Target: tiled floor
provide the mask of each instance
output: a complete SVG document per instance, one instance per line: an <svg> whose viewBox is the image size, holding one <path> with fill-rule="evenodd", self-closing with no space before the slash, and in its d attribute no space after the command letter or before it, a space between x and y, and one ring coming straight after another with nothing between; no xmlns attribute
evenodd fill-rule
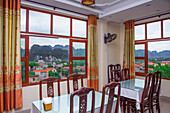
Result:
<svg viewBox="0 0 170 113"><path fill-rule="evenodd" d="M170 113L170 99L168 98L160 98L160 103L161 113Z"/></svg>
<svg viewBox="0 0 170 113"><path fill-rule="evenodd" d="M161 113L170 113L170 98L164 97L160 97L160 107ZM153 113L158 113L156 110L155 106L154 109L155 112ZM145 113L149 113L147 110ZM122 113L123 113L123 112L122 111ZM132 113L132 112L131 111L131 113Z"/></svg>

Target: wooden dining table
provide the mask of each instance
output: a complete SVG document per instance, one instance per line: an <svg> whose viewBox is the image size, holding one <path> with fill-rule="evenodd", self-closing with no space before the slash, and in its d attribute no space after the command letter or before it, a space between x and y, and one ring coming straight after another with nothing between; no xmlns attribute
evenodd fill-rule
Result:
<svg viewBox="0 0 170 113"><path fill-rule="evenodd" d="M52 110L48 111L44 111L43 104L42 100L38 100L33 102L32 105L31 109L31 113L70 113L70 94L66 94L66 95L57 96L52 98ZM102 93L99 92L95 92L95 113L100 113L100 109L102 97ZM76 96L74 98L74 103L73 107L74 113L79 113L79 98L80 97ZM87 97L87 113L90 113L91 109L92 99L92 92L90 92ZM104 109L104 113L105 113L106 108L108 100L108 95L105 95ZM114 98L113 106L112 109L112 113L116 112L115 111L116 103L117 98ZM120 104L119 105L119 113L121 113Z"/></svg>
<svg viewBox="0 0 170 113"><path fill-rule="evenodd" d="M136 100L136 108L139 109L140 109L140 105L142 94L144 88L145 80L141 79L128 79L130 80L120 81L121 87L121 92L120 96L131 99ZM115 94L117 94L117 87L115 90Z"/></svg>

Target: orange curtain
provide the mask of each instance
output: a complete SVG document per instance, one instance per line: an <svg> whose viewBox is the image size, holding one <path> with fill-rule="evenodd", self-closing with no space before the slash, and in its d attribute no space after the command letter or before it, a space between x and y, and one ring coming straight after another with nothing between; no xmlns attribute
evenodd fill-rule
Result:
<svg viewBox="0 0 170 113"><path fill-rule="evenodd" d="M97 17L92 15L91 14L88 18L88 74L87 72L88 78L88 87L94 88L96 90L94 91L98 91L99 86L98 71L98 47L97 32Z"/></svg>
<svg viewBox="0 0 170 113"><path fill-rule="evenodd" d="M135 47L134 32L134 21L129 21L125 23L125 33L124 48L124 52L123 63L123 67L125 68L129 68L130 70L130 74L131 78L135 78Z"/></svg>
<svg viewBox="0 0 170 113"><path fill-rule="evenodd" d="M17 108L22 107L22 88L21 69L21 65L20 46L20 0L0 0L0 112L12 110L13 108Z"/></svg>

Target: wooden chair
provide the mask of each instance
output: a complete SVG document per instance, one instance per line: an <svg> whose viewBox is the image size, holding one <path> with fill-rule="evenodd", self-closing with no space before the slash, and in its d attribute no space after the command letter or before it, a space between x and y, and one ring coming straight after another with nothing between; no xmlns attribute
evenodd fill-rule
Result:
<svg viewBox="0 0 170 113"><path fill-rule="evenodd" d="M39 89L40 93L40 100L42 100L42 82L46 82L47 84L47 96L50 97L54 97L54 94L53 83L56 79L58 83L58 96L60 96L60 78L56 77L48 77L50 78L46 78L41 80L39 86L40 84L40 89L39 87L40 91Z"/></svg>
<svg viewBox="0 0 170 113"><path fill-rule="evenodd" d="M129 68L125 68L123 69L122 70L122 76L124 79L125 80L131 79L130 78L130 69Z"/></svg>
<svg viewBox="0 0 170 113"><path fill-rule="evenodd" d="M73 91L79 90L78 89L78 77L81 77L81 87L83 87L83 75L79 74L71 74L73 75L68 75L67 78L67 86L68 94L70 94L70 86L69 81L71 77L73 80Z"/></svg>
<svg viewBox="0 0 170 113"><path fill-rule="evenodd" d="M88 88L82 87L81 89L76 91L72 93L71 92L70 101L70 113L73 113L73 106L74 104L73 99L75 95L79 96L79 113L86 113L87 107L87 96L90 91L92 91L92 100L91 113L94 113L95 107L95 92L93 88Z"/></svg>
<svg viewBox="0 0 170 113"><path fill-rule="evenodd" d="M155 80L154 78L155 78L152 73L148 73L145 78L145 83L141 99L140 106L140 110L138 110L139 111L142 113L143 113L148 110L149 110L149 113L151 113L151 99L153 84ZM134 111L135 109L135 113L137 112L137 109L133 106L137 106L136 105L136 101L131 99L127 99L127 112L130 113L130 106Z"/></svg>
<svg viewBox="0 0 170 113"><path fill-rule="evenodd" d="M130 79L130 69L129 68L126 68L122 69L122 76L123 80L126 80ZM127 112L126 111L126 106L127 106L126 102L126 98L125 97L121 97L121 101L123 108L123 113Z"/></svg>
<svg viewBox="0 0 170 113"><path fill-rule="evenodd" d="M116 65L111 64L109 65L108 66L108 83L112 82L110 81L113 80L113 74L111 74L113 70L115 67L114 66Z"/></svg>
<svg viewBox="0 0 170 113"><path fill-rule="evenodd" d="M153 90L151 98L151 108L153 113L154 113L154 111L153 107L156 106L156 111L157 109L158 113L160 113L160 108L159 99L161 84L161 72L160 71L156 71L154 74L155 80L153 88Z"/></svg>
<svg viewBox="0 0 170 113"><path fill-rule="evenodd" d="M110 81L118 82L124 80L122 79L121 70L119 69L115 69L113 70L112 71L111 76L113 76L113 79Z"/></svg>
<svg viewBox="0 0 170 113"><path fill-rule="evenodd" d="M108 84L103 87L102 96L102 100L101 104L100 113L103 113L104 105L105 95L105 91L107 87L109 90L109 95L108 93L109 97L108 102L106 108L106 113L111 113L114 100L114 95L115 97L114 93L115 91L115 87L118 86L118 93L116 97L117 97L116 107L115 108L115 112L113 113L118 113L119 109L120 97L120 90L121 88L120 83L116 82L112 82Z"/></svg>
<svg viewBox="0 0 170 113"><path fill-rule="evenodd" d="M115 66L114 64L114 69L120 69L121 71L121 65L120 64L116 64Z"/></svg>

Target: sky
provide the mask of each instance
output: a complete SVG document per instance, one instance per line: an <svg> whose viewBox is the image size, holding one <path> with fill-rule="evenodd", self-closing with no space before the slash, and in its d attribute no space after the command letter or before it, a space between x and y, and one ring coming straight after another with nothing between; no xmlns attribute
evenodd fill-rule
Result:
<svg viewBox="0 0 170 113"><path fill-rule="evenodd" d="M50 30L51 26L50 27L51 19L51 15L46 13L42 13L30 10L29 15L29 30L30 32L34 32L50 34ZM53 17L53 33L57 35L61 35L70 36L70 18L63 17L55 15ZM30 40L29 47L30 49L33 44L46 45L51 45L52 47L58 44L65 46L65 45L69 45L69 39L67 38L60 38L56 39L50 38L32 37L30 37L29 42ZM72 35L76 37L86 37L87 29L87 23L84 21L82 21L74 19L72 20L73 24L73 30ZM26 29L26 11L25 9L21 9L21 31L25 31ZM74 48L85 48L85 45L83 44L74 44ZM25 43L24 40L21 40L21 47L23 47Z"/></svg>
<svg viewBox="0 0 170 113"><path fill-rule="evenodd" d="M157 38L161 38L161 22L158 21L158 22L151 23L147 24L147 38L150 39ZM165 41L153 42L148 42L148 50L152 51L156 51L155 50L159 52L165 50L170 50L170 39L169 41ZM138 25L140 26L135 26L135 40L140 40L145 39L145 25ZM163 37L170 37L170 19L168 20L164 20L163 23ZM144 49L144 45L138 45L134 47L136 48L134 49Z"/></svg>
<svg viewBox="0 0 170 113"><path fill-rule="evenodd" d="M30 16L29 21L30 21L29 26L29 31L34 32L45 33L49 34L50 32L50 26L51 18L50 14L45 13L41 13L33 11L31 11L29 12ZM70 34L70 18L63 17L54 15L53 20L53 33L58 35L62 35L69 36ZM36 44L43 45L49 45L53 46L57 44L64 45L69 45L69 40L66 38L60 38L58 39L46 38L35 37L30 40L30 45ZM87 23L83 21L73 19L73 30L72 35L78 37L86 37L86 33L87 27L86 25ZM160 38L161 36L161 22L153 22L155 23L151 23L147 24L147 38L149 39L156 38ZM159 52L163 50L170 50L170 41L162 41L160 42L149 42L148 44L148 48L150 51L154 51L155 50ZM138 25L140 26L135 26L135 39L140 39L140 40L145 38L145 26L143 25ZM163 33L164 37L170 37L170 19L168 20L164 20L163 23ZM25 31L26 27L26 11L25 9L21 9L21 30L24 31ZM75 44L75 48L84 48L84 44ZM136 46L136 49L143 49L139 46ZM25 45L20 45L23 46Z"/></svg>

